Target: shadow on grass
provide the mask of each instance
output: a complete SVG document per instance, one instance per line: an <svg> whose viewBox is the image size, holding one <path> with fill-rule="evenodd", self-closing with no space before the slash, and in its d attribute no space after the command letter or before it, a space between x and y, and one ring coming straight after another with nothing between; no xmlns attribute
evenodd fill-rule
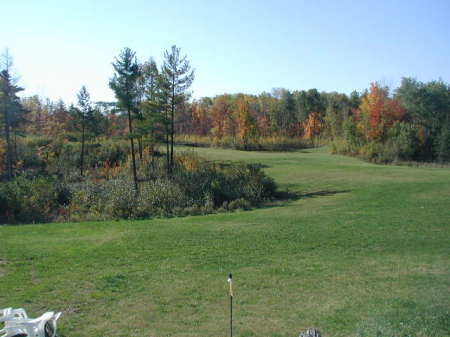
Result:
<svg viewBox="0 0 450 337"><path fill-rule="evenodd" d="M276 191L275 199L270 202L255 208L275 208L288 206L292 202L304 199L320 197L331 196L342 193L347 193L352 191L350 190L322 190L313 192L303 193L286 190L282 191Z"/></svg>
<svg viewBox="0 0 450 337"><path fill-rule="evenodd" d="M300 198L311 198L325 196L329 196L338 194L343 193L347 193L352 191L350 190L322 190L320 191L312 192L301 194L300 193Z"/></svg>
<svg viewBox="0 0 450 337"><path fill-rule="evenodd" d="M326 196L330 196L342 193L347 193L352 191L350 190L322 190L311 192L305 193L295 192L287 190L285 191L278 191L276 196L278 201L294 201L302 199L319 197Z"/></svg>

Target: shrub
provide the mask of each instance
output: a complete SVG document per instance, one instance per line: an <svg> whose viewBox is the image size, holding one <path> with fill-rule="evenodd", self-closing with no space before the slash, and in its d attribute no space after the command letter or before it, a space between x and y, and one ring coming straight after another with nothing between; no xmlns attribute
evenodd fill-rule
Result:
<svg viewBox="0 0 450 337"><path fill-rule="evenodd" d="M109 215L114 218L122 218L127 219L133 217L133 211L137 202L137 196L133 186L133 182L132 182L127 179L114 179L106 182L102 187L102 196L103 200L99 203L104 203L105 207L104 211Z"/></svg>
<svg viewBox="0 0 450 337"><path fill-rule="evenodd" d="M19 176L12 181L0 184L0 223L7 223L40 222L53 220L58 214L58 210L62 204L59 201L66 202L64 195L64 188L48 178L40 177L29 179L23 176Z"/></svg>
<svg viewBox="0 0 450 337"><path fill-rule="evenodd" d="M95 155L95 159L90 160L93 167L95 164L100 165L107 161L111 165L119 164L127 158L129 150L129 144L124 142L118 142L120 141L115 142L109 141L111 142L104 142L100 144L96 148Z"/></svg>
<svg viewBox="0 0 450 337"><path fill-rule="evenodd" d="M168 177L164 157L156 157L145 167L140 167L143 179L139 184L139 193L135 192L133 183L127 175L122 174L127 165L122 162L120 174L107 179L89 176L82 178L69 172L65 179L46 177L27 177L23 175L10 182L0 183L0 223L38 222L69 219L77 221L88 220L121 219L192 215L209 213L219 210L249 209L273 198L276 193L276 186L273 180L264 174L260 165L250 164L211 162L202 159L192 152L180 153L176 158L176 165L172 173ZM60 158L65 157L64 150L58 154Z"/></svg>
<svg viewBox="0 0 450 337"><path fill-rule="evenodd" d="M368 161L378 162L377 161L381 152L382 152L383 148L382 144L378 143L372 141L365 144L359 149L359 155L364 159Z"/></svg>
<svg viewBox="0 0 450 337"><path fill-rule="evenodd" d="M450 118L447 118L447 122L442 126L441 130L440 135L436 142L437 156L438 160L442 163L446 162L450 162Z"/></svg>
<svg viewBox="0 0 450 337"><path fill-rule="evenodd" d="M416 156L417 150L419 147L419 142L417 136L417 129L410 125L409 124L396 122L393 126L389 131L387 136L388 140L387 140L383 150L384 150L382 154L385 158L384 162L390 162L400 160L413 160Z"/></svg>
<svg viewBox="0 0 450 337"><path fill-rule="evenodd" d="M359 148L363 145L364 141L363 140L363 136L360 131L357 127L355 123L350 119L348 119L343 123L344 131L344 138L346 142L347 146L347 152L353 154L359 153L358 152Z"/></svg>
<svg viewBox="0 0 450 337"><path fill-rule="evenodd" d="M251 208L251 204L249 201L242 198L239 198L228 203L227 205L227 209L230 210L235 210L242 209L247 210Z"/></svg>
<svg viewBox="0 0 450 337"><path fill-rule="evenodd" d="M145 218L157 216L172 216L206 214L227 205L225 208L232 210L237 208L248 209L274 197L276 192L276 186L273 180L265 175L260 166L254 165L213 163L205 161L192 153L183 153L176 157L177 165L169 178L167 174L163 158L156 158L152 166L148 168L147 181L139 182L139 194L135 193L133 184L128 177L118 177L105 182L85 182L72 185L74 191L70 206L72 217L77 219L108 218Z"/></svg>
<svg viewBox="0 0 450 337"><path fill-rule="evenodd" d="M179 215L181 210L192 205L188 200L187 196L179 186L172 181L166 178L162 178L153 181L147 182L141 185L141 189L136 201L136 206L133 212L133 216L139 218L153 216L164 216Z"/></svg>

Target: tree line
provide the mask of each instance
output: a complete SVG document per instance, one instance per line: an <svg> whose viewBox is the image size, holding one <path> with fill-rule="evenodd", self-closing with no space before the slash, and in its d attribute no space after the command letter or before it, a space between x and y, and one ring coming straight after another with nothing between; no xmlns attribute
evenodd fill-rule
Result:
<svg viewBox="0 0 450 337"><path fill-rule="evenodd" d="M227 94L194 100L187 109L180 111L179 133L204 137L212 144L228 143L242 149L263 149L264 139L275 136L281 142L291 139L301 139L306 142L302 145L331 144L334 152L353 155L377 162L408 161L449 162L450 158L450 85L441 80L424 83L412 78L403 78L399 87L393 90L373 82L368 89L360 93L355 91L348 95L335 92L320 92L315 89L296 91L290 91L286 89L275 89L270 93L263 93L259 95Z"/></svg>
<svg viewBox="0 0 450 337"><path fill-rule="evenodd" d="M82 86L76 96L77 102L68 106L62 100L55 102L36 96L19 98L18 93L22 90L12 74L10 57L5 55L6 65L1 67L0 88L0 123L2 127L0 145L0 224L60 221L75 221L161 217L203 214L256 207L276 197L277 193L276 184L256 165L233 163L210 162L190 152L175 154L175 139L179 117L190 108L190 94L188 90L194 78L194 72L187 59L175 45L164 53L164 60L159 67L152 58L145 62L139 62L134 51L125 47L112 62L112 75L108 84L115 94L116 102L93 102L86 87Z"/></svg>
<svg viewBox="0 0 450 337"><path fill-rule="evenodd" d="M280 87L258 95L238 94L227 94L191 100L188 90L194 79L194 73L186 56L182 56L178 47L174 46L164 53L164 61L159 67L152 57L145 62L138 62L135 52L128 48L122 50L112 64L114 73L108 82L116 97L116 102L92 102L86 87L82 87L77 95L77 103L67 106L63 101L53 102L36 96L19 98L18 93L23 90L16 82L11 73L11 57L4 55L0 76L0 117L2 141L0 145L2 178L11 180L22 162L18 145L25 136L47 136L80 143L78 167L80 176L85 175L85 155L100 139L128 139L131 159L131 172L136 192L138 188L137 160L143 161L144 152L157 153L159 146L163 144L167 175L174 169L174 145L177 139L181 141L205 142L212 145L228 145L243 149L264 149L265 139L281 143L299 139L300 146L330 143L334 152L359 156L372 161L385 162L404 160L449 162L450 155L450 86L441 80L424 83L412 78L404 78L398 88L393 90L373 82L367 90L348 94L333 92L320 92L316 89L291 91Z"/></svg>
<svg viewBox="0 0 450 337"><path fill-rule="evenodd" d="M69 140L75 140L81 143L80 159L79 164L80 176L84 175L85 142L90 139L106 136L120 135L128 138L130 143L130 152L132 159L132 174L136 193L138 189L138 179L136 171L136 152L142 160L144 144L153 150L156 143L166 142L166 164L168 175L174 169L175 116L178 107L189 99L189 88L194 78L194 72L185 56L180 55L180 48L173 46L164 53L164 61L159 69L152 57L147 62L139 63L135 52L128 48L124 48L112 63L114 73L108 84L115 94L117 102L92 102L85 86L81 88L77 95L77 104L73 104L68 107L61 101L54 103L36 96L20 99L16 94L23 89L15 84L10 71L11 59L7 54L3 58L6 64L2 68L0 80L1 122L6 146L2 146L6 159L6 179L13 179L15 165L19 160L16 149L17 135L65 135Z"/></svg>

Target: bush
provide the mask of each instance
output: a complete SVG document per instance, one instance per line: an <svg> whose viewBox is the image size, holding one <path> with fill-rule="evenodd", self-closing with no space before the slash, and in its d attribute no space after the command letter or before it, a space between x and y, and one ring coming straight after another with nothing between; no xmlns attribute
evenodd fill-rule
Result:
<svg viewBox="0 0 450 337"><path fill-rule="evenodd" d="M145 166L145 162L140 163L139 172L142 179L139 183L139 194L134 191L134 183L130 180L126 162L122 162L117 174L105 175L89 175L81 177L65 163L74 160L68 150L74 144L60 144L53 151L58 157L52 156L52 167L59 178L47 176L33 177L33 172L29 172L31 176L21 175L11 182L0 183L0 223L17 223L73 220L77 221L88 220L122 219L204 214L220 210L249 209L275 197L276 186L273 180L264 174L260 165L232 163L210 162L200 158L196 154L187 152L176 155L176 164L172 173L168 176L164 157L155 157ZM66 171L64 178L60 173Z"/></svg>
<svg viewBox="0 0 450 337"><path fill-rule="evenodd" d="M67 203L67 189L60 184L58 184L48 178L40 177L29 179L23 176L19 176L12 181L0 184L0 223L44 222L54 220L58 215L58 211L60 207Z"/></svg>
<svg viewBox="0 0 450 337"><path fill-rule="evenodd" d="M450 118L447 118L447 122L442 126L441 130L440 135L436 142L437 156L438 159L441 163L450 162L450 127L449 122L450 124Z"/></svg>
<svg viewBox="0 0 450 337"><path fill-rule="evenodd" d="M178 185L166 178L162 178L142 184L140 192L136 200L136 206L132 213L134 217L139 218L154 216L162 216L181 215L183 209L193 206L187 197L186 193Z"/></svg>
<svg viewBox="0 0 450 337"><path fill-rule="evenodd" d="M251 206L250 202L242 198L240 198L227 203L227 209L230 210L235 210L242 209L247 210L251 208Z"/></svg>
<svg viewBox="0 0 450 337"><path fill-rule="evenodd" d="M157 216L174 216L203 214L210 213L217 209L222 208L233 210L238 208L247 209L258 205L267 200L274 198L276 191L276 186L273 180L265 175L260 166L256 165L212 163L201 159L192 153L185 153L177 156L177 164L171 176L167 176L163 158L156 158L153 166L148 168L147 176L148 180L139 183L139 193L135 194L133 182L127 177L118 177L105 182L85 182L72 185L74 191L70 206L71 217L75 219L136 218L145 218Z"/></svg>
<svg viewBox="0 0 450 337"><path fill-rule="evenodd" d="M385 136L377 141L367 141L359 129L354 121L349 119L343 123L344 133L343 137L338 137L334 138L331 144L331 149L332 153L346 154L359 157L365 160L378 163L395 163L415 161L420 161L437 159L441 164L450 161L450 127L446 123L441 127L440 136L432 143L432 137L427 135L424 128L410 123L397 121L388 128ZM430 151L434 146L434 152Z"/></svg>
<svg viewBox="0 0 450 337"><path fill-rule="evenodd" d="M104 212L114 218L122 218L127 219L133 217L133 210L135 209L137 201L137 197L135 192L133 183L127 179L119 179L121 178L108 181L103 185L101 204L105 204Z"/></svg>
<svg viewBox="0 0 450 337"><path fill-rule="evenodd" d="M124 161L127 157L129 152L129 144L125 142L121 141L114 142L110 141L111 142L104 142L99 146L97 148L95 152L95 157L91 161L91 166L95 166L95 164L100 165L106 162L110 165L114 165L119 164Z"/></svg>
<svg viewBox="0 0 450 337"><path fill-rule="evenodd" d="M379 143L373 142L368 142L360 148L359 153L359 154L363 159L368 161L377 162L379 158L379 154L381 153L383 149L383 145Z"/></svg>
<svg viewBox="0 0 450 337"><path fill-rule="evenodd" d="M404 123L396 122L393 126L389 131L387 137L388 138L384 146L384 148L380 156L383 162L391 162L401 160L412 160L416 158L417 149L419 148L419 142L417 138L417 130L412 126L408 124Z"/></svg>

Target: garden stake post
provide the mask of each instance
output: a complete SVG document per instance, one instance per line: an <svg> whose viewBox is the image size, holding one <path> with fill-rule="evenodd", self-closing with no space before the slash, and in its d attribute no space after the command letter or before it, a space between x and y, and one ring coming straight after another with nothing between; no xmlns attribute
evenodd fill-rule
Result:
<svg viewBox="0 0 450 337"><path fill-rule="evenodd" d="M232 275L230 272L228 279L230 295L230 337L233 337L233 299L232 280Z"/></svg>

